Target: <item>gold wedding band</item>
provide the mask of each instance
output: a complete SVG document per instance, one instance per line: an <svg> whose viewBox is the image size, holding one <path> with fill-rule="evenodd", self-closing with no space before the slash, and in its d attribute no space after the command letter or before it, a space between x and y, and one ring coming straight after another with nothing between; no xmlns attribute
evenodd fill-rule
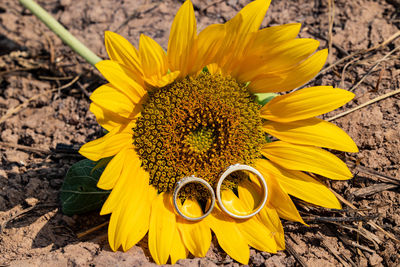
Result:
<svg viewBox="0 0 400 267"><path fill-rule="evenodd" d="M213 188L211 187L209 183L204 180L194 176L187 176L178 181L176 184L173 195L173 202L175 209L179 215L186 219L186 220L193 221L198 221L208 216L212 211L215 205L215 196ZM189 217L182 213L178 206L177 201L179 191L188 183L198 183L203 185L207 188L210 193L211 199L211 204L208 210L202 216L198 217Z"/></svg>
<svg viewBox="0 0 400 267"><path fill-rule="evenodd" d="M268 192L266 181L260 172L254 168L250 166L241 164L236 164L228 167L225 171L221 176L218 182L216 190L216 194L219 205L223 211L233 218L240 219L247 219L257 214L265 205L267 200ZM221 197L221 186L223 181L232 173L238 171L243 171L245 170L255 174L258 178L263 189L264 196L262 198L259 206L252 212L250 214L242 215L235 214L230 211L223 205Z"/></svg>

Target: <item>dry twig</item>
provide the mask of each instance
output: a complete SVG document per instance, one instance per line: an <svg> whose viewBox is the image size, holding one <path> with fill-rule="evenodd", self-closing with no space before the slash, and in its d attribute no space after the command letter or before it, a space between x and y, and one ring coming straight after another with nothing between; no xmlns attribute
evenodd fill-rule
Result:
<svg viewBox="0 0 400 267"><path fill-rule="evenodd" d="M340 227L356 233L361 236L362 236L373 243L375 247L378 247L378 245L383 243L383 242L379 237L362 227L358 226L358 228L352 227L351 226L335 222L328 222L330 223Z"/></svg>
<svg viewBox="0 0 400 267"><path fill-rule="evenodd" d="M287 241L286 243L286 249L290 255L292 255L298 262L302 267L308 267L308 266L304 261L302 258Z"/></svg>
<svg viewBox="0 0 400 267"><path fill-rule="evenodd" d="M363 221L367 221L375 218L379 216L377 215L368 215L366 216L359 216L339 217L329 217L315 216L311 216L301 217L306 221L310 222L314 221L333 222L346 222Z"/></svg>
<svg viewBox="0 0 400 267"><path fill-rule="evenodd" d="M363 166L357 165L356 168L356 170L363 173L368 174L377 179L373 179L376 180L380 180L386 183L397 184L395 185L400 185L400 179L386 175L374 170Z"/></svg>
<svg viewBox="0 0 400 267"><path fill-rule="evenodd" d="M355 90L365 79L368 76L383 62L390 56L394 53L398 51L400 48L400 46L392 50L383 57L375 62L375 63L372 68L370 68L368 72L351 88L348 90L351 92Z"/></svg>
<svg viewBox="0 0 400 267"><path fill-rule="evenodd" d="M322 34L318 32L314 29L312 27L308 26L307 29L308 32L313 35L328 42L328 38ZM332 46L336 48L338 50L343 54L347 56L349 53L341 46L337 43L332 40ZM306 28L302 29L305 30Z"/></svg>
<svg viewBox="0 0 400 267"><path fill-rule="evenodd" d="M0 77L4 75L5 74L15 72L24 71L28 71L32 70L39 69L39 67L30 67L28 68L17 68L13 69L0 72Z"/></svg>
<svg viewBox="0 0 400 267"><path fill-rule="evenodd" d="M90 99L90 94L87 90L86 88L87 86L86 87L84 86L79 82L77 82L78 85L84 95L89 99Z"/></svg>
<svg viewBox="0 0 400 267"><path fill-rule="evenodd" d="M364 197L387 190L393 189L398 187L398 185L389 184L383 183L379 184L377 184L370 186L361 188L354 192L353 193L354 196L359 197Z"/></svg>
<svg viewBox="0 0 400 267"><path fill-rule="evenodd" d="M375 46L368 49L361 50L347 56L341 59L321 70L317 76L324 73L343 62L356 56L364 54L380 48L385 46L393 41L399 37L400 37L400 31L397 32L381 43Z"/></svg>
<svg viewBox="0 0 400 267"><path fill-rule="evenodd" d="M381 82L383 75L383 74L385 70L385 63L383 67L382 67L380 72L379 75L377 82L374 89L375 92L378 92L379 88L379 86Z"/></svg>
<svg viewBox="0 0 400 267"><path fill-rule="evenodd" d="M114 32L118 32L127 25L132 20L139 17L142 14L144 14L158 7L158 4L152 3L147 3L147 1L139 7L137 11L136 9L131 15L127 17L125 21L120 24L114 31Z"/></svg>
<svg viewBox="0 0 400 267"><path fill-rule="evenodd" d="M341 241L346 244L350 246L352 246L361 249L370 253L373 253L376 252L368 247L361 245L356 242L352 240L349 240L348 238L341 234L338 235L338 236Z"/></svg>
<svg viewBox="0 0 400 267"><path fill-rule="evenodd" d="M16 144L3 142L0 141L0 147L4 147L15 148L21 150L27 151L42 155L43 154L50 154L51 152L51 151L43 149L31 147L23 145Z"/></svg>
<svg viewBox="0 0 400 267"><path fill-rule="evenodd" d="M399 240L392 234L388 232L381 227L375 223L371 221L366 222L374 229L378 230L382 232L387 236L393 240L400 243L400 240ZM341 201L348 206L353 209L356 210L360 215L365 216L365 213L361 211L357 211L357 209L355 206L348 201L335 191L333 189L329 188L332 193ZM378 238L377 236L378 240L381 240ZM376 236L375 234L374 236Z"/></svg>
<svg viewBox="0 0 400 267"><path fill-rule="evenodd" d="M57 80L55 81L62 80L70 80L74 78L75 77L69 76L64 77L60 77L44 76L39 76L39 79L50 80Z"/></svg>
<svg viewBox="0 0 400 267"><path fill-rule="evenodd" d="M83 232L77 234L77 238L81 238L93 232L98 230L107 225L108 225L109 222L107 221L101 224L91 228Z"/></svg>
<svg viewBox="0 0 400 267"><path fill-rule="evenodd" d="M78 75L70 82L60 87L46 91L40 94L35 95L27 100L25 101L21 104L13 108L8 110L0 119L0 124L7 120L10 117L14 115L21 110L26 107L27 107L30 102L37 99L41 96L53 92L68 88L69 87L77 81L80 77L80 75Z"/></svg>
<svg viewBox="0 0 400 267"><path fill-rule="evenodd" d="M328 62L330 62L330 60L332 53L332 48L333 38L332 34L333 26L334 22L335 10L334 0L328 0L328 7L329 13L328 11L329 20L328 39L328 54L329 52L328 58Z"/></svg>
<svg viewBox="0 0 400 267"><path fill-rule="evenodd" d="M398 90L393 91L377 97L360 105L356 107L341 113L337 115L330 118L326 119L326 121L331 121L349 114L357 110L369 105L387 98L397 94L400 93L400 89L396 89Z"/></svg>
<svg viewBox="0 0 400 267"><path fill-rule="evenodd" d="M50 65L53 65L55 61L55 51L53 42L49 35L44 31L41 31L42 35L44 35L49 47L50 59Z"/></svg>
<svg viewBox="0 0 400 267"><path fill-rule="evenodd" d="M348 67L355 62L359 60L360 59L356 58L351 61L347 63L346 64L343 69L341 75L341 81L339 85L340 88L343 88L344 86L345 73Z"/></svg>
<svg viewBox="0 0 400 267"><path fill-rule="evenodd" d="M318 235L320 238L322 242L322 243L331 253L343 266L347 266L352 265L353 267L357 267L356 266L354 262L350 260L350 264L344 260L341 256L342 254L339 252L334 248L327 242L326 242L324 237L319 233L318 234ZM345 258L348 260L349 260L346 256Z"/></svg>

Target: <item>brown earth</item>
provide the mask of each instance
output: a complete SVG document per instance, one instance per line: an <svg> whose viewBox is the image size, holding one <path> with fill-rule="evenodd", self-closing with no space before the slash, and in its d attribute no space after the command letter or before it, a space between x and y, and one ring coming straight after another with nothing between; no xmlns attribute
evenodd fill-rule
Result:
<svg viewBox="0 0 400 267"><path fill-rule="evenodd" d="M58 196L67 169L81 158L77 153L56 149L57 144L80 145L101 135L102 131L89 111L89 94L104 81L98 72L68 48L50 31L16 1L5 0L0 3L0 219L0 266L131 266L154 265L148 253L146 239L126 253L111 251L107 243L107 231L105 227L78 239L77 234L102 224L109 218L93 213L71 217L61 214ZM333 121L348 132L360 148L360 154L339 154L350 165L355 178L349 181L328 183L350 206L343 203L344 211L335 211L306 206L300 200L296 202L309 227L284 221L288 249L275 255L251 250L250 266L399 266L400 232L400 172L400 93L353 112ZM355 91L356 98L344 107L324 117L328 118L400 88L400 69L399 50L387 54L400 46L400 41L389 38L400 29L400 2L396 0L337 0L334 4L334 22L331 36L329 32L329 17L333 10L325 0L309 1L303 0L283 1L274 0L263 26L297 22L304 23L300 36L321 40L320 48L328 47L329 35L334 43L328 63L332 64L346 56L375 46L388 40L383 46L351 57L320 75L307 85L331 85ZM101 57L106 58L103 40L104 30L111 30L123 35L136 45L141 33L148 34L166 48L171 22L182 1L171 0L163 1L61 0L43 1L39 3L60 21L79 39ZM223 23L235 15L248 1L237 0L221 1L193 0L199 29L213 23ZM238 265L214 243L206 258L192 258L179 261L177 265L190 266Z"/></svg>

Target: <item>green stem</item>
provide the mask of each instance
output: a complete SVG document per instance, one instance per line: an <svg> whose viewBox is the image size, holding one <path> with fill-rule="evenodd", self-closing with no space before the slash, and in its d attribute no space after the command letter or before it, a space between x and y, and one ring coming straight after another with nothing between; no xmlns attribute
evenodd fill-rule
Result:
<svg viewBox="0 0 400 267"><path fill-rule="evenodd" d="M60 37L64 43L65 43L72 49L81 56L89 63L92 65L94 65L102 60L88 48L82 43L77 39L56 20L38 4L32 0L19 0L22 5L23 5L28 9L46 25L50 29Z"/></svg>

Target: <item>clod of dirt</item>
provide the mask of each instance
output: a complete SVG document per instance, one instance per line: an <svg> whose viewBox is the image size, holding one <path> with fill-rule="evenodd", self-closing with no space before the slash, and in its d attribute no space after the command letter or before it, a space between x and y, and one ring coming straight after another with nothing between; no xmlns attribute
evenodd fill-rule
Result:
<svg viewBox="0 0 400 267"><path fill-rule="evenodd" d="M39 201L39 200L34 197L28 197L30 198L26 198L25 201L26 204L31 207L35 206Z"/></svg>
<svg viewBox="0 0 400 267"><path fill-rule="evenodd" d="M14 162L18 163L22 165L26 165L29 157L30 156L26 153L21 151L15 150L9 150L5 152L6 159L10 162Z"/></svg>
<svg viewBox="0 0 400 267"><path fill-rule="evenodd" d="M13 134L11 129L5 129L1 134L1 138L3 142L11 143L13 144L17 144L18 142L19 137L18 134Z"/></svg>

